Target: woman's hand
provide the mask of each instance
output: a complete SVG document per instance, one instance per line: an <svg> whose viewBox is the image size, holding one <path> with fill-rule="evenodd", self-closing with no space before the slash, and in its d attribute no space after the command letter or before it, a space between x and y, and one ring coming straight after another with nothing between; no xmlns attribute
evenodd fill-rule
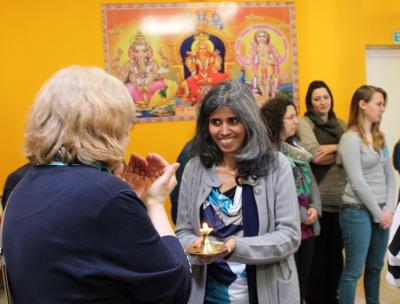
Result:
<svg viewBox="0 0 400 304"><path fill-rule="evenodd" d="M159 204L164 205L166 198L171 192L174 188L176 186L177 182L175 175L176 170L179 168L180 164L178 163L174 163L166 166L163 170L164 172L154 180L148 189L145 201L144 201L148 208L148 209L152 207L152 205ZM157 170L152 173L154 177L160 173Z"/></svg>
<svg viewBox="0 0 400 304"><path fill-rule="evenodd" d="M315 223L318 218L318 212L316 208L312 207L310 207L307 211L308 217L304 224L309 225Z"/></svg>
<svg viewBox="0 0 400 304"><path fill-rule="evenodd" d="M210 256L209 257L205 256L198 256L198 258L202 263L206 264L210 264L216 261L224 258L231 254L236 248L236 243L235 239L231 238L229 238L229 239L225 241L221 248L222 252L216 255ZM196 247L200 247L202 243L203 239L202 237L197 239L193 242L192 246Z"/></svg>
<svg viewBox="0 0 400 304"><path fill-rule="evenodd" d="M152 179L147 172L147 168L148 164L146 160L142 157L136 154L132 154L128 165L125 171L122 176L123 179L127 181L134 191L139 198L143 201L145 201L147 194L148 189L152 183Z"/></svg>
<svg viewBox="0 0 400 304"><path fill-rule="evenodd" d="M151 153L145 158L135 154L132 154L130 158L129 164L122 176L131 186L140 199L144 202L147 202L149 191L157 179L164 175L164 174L170 166L160 155L153 153ZM171 168L173 172L170 178L172 182L171 184L167 181L163 180L162 183L158 183L152 189L152 197L161 195L166 197L176 184L174 174L179 165L180 164L173 164ZM170 191L166 194L164 192L166 191ZM156 192L161 191L160 193Z"/></svg>
<svg viewBox="0 0 400 304"><path fill-rule="evenodd" d="M335 144L328 144L326 145L320 145L315 154L315 157L321 157L325 155L337 152L337 145Z"/></svg>
<svg viewBox="0 0 400 304"><path fill-rule="evenodd" d="M316 151L314 157L313 162L317 164L331 164L335 162L336 160L337 145L333 144L329 144L331 145L321 145Z"/></svg>
<svg viewBox="0 0 400 304"><path fill-rule="evenodd" d="M169 166L168 162L159 155L154 153L150 153L146 158L147 163L148 165L146 169L147 174L154 180L161 176L165 171L166 167Z"/></svg>
<svg viewBox="0 0 400 304"><path fill-rule="evenodd" d="M389 211L383 211L383 214L382 219L381 219L379 224L382 229L388 229L392 223L393 218L393 214Z"/></svg>

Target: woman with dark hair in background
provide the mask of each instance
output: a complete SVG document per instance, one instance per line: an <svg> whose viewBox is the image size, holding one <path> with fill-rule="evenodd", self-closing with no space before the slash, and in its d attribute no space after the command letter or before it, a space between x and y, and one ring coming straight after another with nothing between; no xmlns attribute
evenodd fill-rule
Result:
<svg viewBox="0 0 400 304"><path fill-rule="evenodd" d="M314 237L319 235L320 229L318 218L321 212L321 205L318 187L312 174L309 164L312 155L303 148L295 136L297 130L298 124L297 112L295 106L290 100L279 98L273 98L262 106L261 111L262 118L269 129L272 141L277 147L288 159L292 166L297 193L301 224L301 245L295 255L296 264L298 272L300 289L301 303L306 295L306 287L307 279L313 255Z"/></svg>
<svg viewBox="0 0 400 304"><path fill-rule="evenodd" d="M254 304L299 303L298 282L294 256L300 241L300 223L292 171L286 158L281 154L274 152L265 127L261 120L256 102L250 90L244 85L236 81L225 81L212 88L205 96L201 102L193 144L194 156L185 167L180 189L176 232L184 247L200 245L202 239L199 234L200 224L205 222L212 227L211 240L223 242L223 252L211 257L190 257L193 273L192 290L189 303L219 303Z"/></svg>
<svg viewBox="0 0 400 304"><path fill-rule="evenodd" d="M322 203L321 232L315 240L313 261L311 266L308 283L309 287L306 297L308 304L333 304L337 302L339 280L343 266L343 245L339 221L339 212L345 181L345 174L343 168L336 164L338 143L345 129L345 123L336 117L333 107L333 97L330 89L325 82L319 80L310 82L306 95L306 106L307 110L304 117L299 122L298 135L305 149L313 155L311 162L311 168L318 184Z"/></svg>
<svg viewBox="0 0 400 304"><path fill-rule="evenodd" d="M354 304L356 285L364 269L364 288L367 303L379 303L380 272L382 268L389 235L389 228L392 222L395 202L395 188L394 175L388 150L386 146L383 132L379 128L382 117L385 110L387 95L383 89L377 87L364 85L357 89L352 98L350 108L350 115L347 132L342 136L339 145L339 151L347 177L339 219L342 232L345 251L345 263L339 286L339 301L343 304Z"/></svg>

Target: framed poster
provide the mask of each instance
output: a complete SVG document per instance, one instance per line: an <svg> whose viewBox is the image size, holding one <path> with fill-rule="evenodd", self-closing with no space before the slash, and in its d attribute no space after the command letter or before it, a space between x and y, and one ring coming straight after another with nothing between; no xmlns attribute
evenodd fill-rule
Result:
<svg viewBox="0 0 400 304"><path fill-rule="evenodd" d="M291 99L298 105L297 58L294 3L244 3L206 3L121 4L103 4L103 24L105 59L106 70L123 81L129 91L136 106L138 122L150 122L195 119L196 109L203 95L214 85L227 79L236 79L247 85L252 91L258 103L261 104L276 96L284 96Z"/></svg>

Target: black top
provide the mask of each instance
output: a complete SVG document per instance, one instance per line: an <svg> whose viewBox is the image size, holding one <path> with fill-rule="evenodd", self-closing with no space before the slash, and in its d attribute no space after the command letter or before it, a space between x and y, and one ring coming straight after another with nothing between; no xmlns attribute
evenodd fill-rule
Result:
<svg viewBox="0 0 400 304"><path fill-rule="evenodd" d="M176 224L178 205L180 187L181 181L186 164L190 159L191 157L191 153L193 142L191 139L190 141L186 143L183 149L180 153L178 157L177 162L180 163L180 166L176 172L177 185L176 186L173 190L170 195L171 205L171 216L174 223Z"/></svg>
<svg viewBox="0 0 400 304"><path fill-rule="evenodd" d="M187 257L177 238L172 236L160 237L151 223L144 206L127 183L105 172L86 166L34 166L16 188L10 200L5 219L3 242L11 287L16 303L180 303L186 303L189 296L191 275Z"/></svg>

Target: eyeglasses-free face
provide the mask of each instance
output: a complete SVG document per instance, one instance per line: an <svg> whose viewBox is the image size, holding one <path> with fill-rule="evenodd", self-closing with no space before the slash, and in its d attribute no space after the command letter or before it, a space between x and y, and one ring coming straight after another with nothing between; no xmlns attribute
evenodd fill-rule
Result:
<svg viewBox="0 0 400 304"><path fill-rule="evenodd" d="M332 101L328 91L326 90L328 89L321 87L323 88L318 88L313 91L312 94L311 100L312 104L312 108L314 112L318 115L324 116L328 114L331 108Z"/></svg>
<svg viewBox="0 0 400 304"><path fill-rule="evenodd" d="M245 129L242 123L234 112L227 106L223 106L216 110L210 115L209 120L209 132L213 140L220 150L224 155L232 155L236 153L241 147L245 137Z"/></svg>

